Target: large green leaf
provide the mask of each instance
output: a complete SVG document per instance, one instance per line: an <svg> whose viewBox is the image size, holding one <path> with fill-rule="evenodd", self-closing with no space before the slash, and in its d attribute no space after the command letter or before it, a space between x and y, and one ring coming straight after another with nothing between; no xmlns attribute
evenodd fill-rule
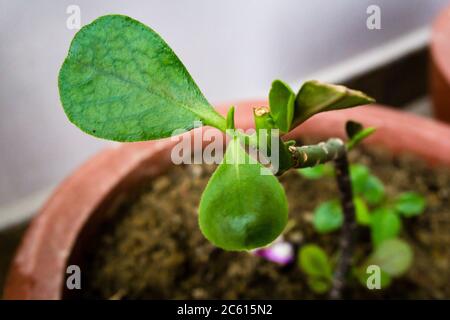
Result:
<svg viewBox="0 0 450 320"><path fill-rule="evenodd" d="M287 222L288 207L284 190L278 180L266 169L259 164L249 163L250 157L241 146L238 138L233 138L228 147L223 161L211 178L202 196L199 209L199 227L207 239L220 248L236 251L241 250L249 250L269 244L282 232Z"/></svg>
<svg viewBox="0 0 450 320"><path fill-rule="evenodd" d="M313 80L304 83L297 94L295 103L294 120L294 124L298 124L303 122L315 114L326 111L348 108L366 104L373 103L374 99L359 91L349 89L343 86L324 83Z"/></svg>
<svg viewBox="0 0 450 320"><path fill-rule="evenodd" d="M79 31L71 43L68 55L59 73L59 92L64 109L69 119L84 131L94 136L117 141L140 141L168 137L177 129L191 130L197 120L225 131L227 121L217 113L205 98L179 59L159 35L143 24L126 16L116 15L107 15L99 18Z"/></svg>

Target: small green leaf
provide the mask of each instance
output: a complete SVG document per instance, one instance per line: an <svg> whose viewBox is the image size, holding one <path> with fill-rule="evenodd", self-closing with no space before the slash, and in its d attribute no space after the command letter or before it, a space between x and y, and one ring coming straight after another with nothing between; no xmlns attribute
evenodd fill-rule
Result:
<svg viewBox="0 0 450 320"><path fill-rule="evenodd" d="M380 179L379 179L371 174L367 180L366 186L363 192L362 193L363 196L369 204L374 205L379 204L384 198L384 186Z"/></svg>
<svg viewBox="0 0 450 320"><path fill-rule="evenodd" d="M419 194L414 192L407 192L398 196L396 200L394 205L396 210L404 216L409 217L420 215L424 211L426 204L425 198Z"/></svg>
<svg viewBox="0 0 450 320"><path fill-rule="evenodd" d="M328 257L325 251L318 246L313 244L308 244L301 247L299 251L298 258L298 264L300 267L308 276L326 279L332 279L332 267Z"/></svg>
<svg viewBox="0 0 450 320"><path fill-rule="evenodd" d="M87 133L105 139L120 141L139 141L157 139L171 136L176 129L190 130L196 126L196 121L202 121L204 125L210 125L224 131L226 127L226 120L216 112L203 95L181 62L171 49L157 33L143 24L126 16L116 15L107 15L99 18L79 31L72 41L68 55L61 68L59 75L59 93L64 110L70 121Z"/></svg>
<svg viewBox="0 0 450 320"><path fill-rule="evenodd" d="M248 250L267 245L280 235L286 225L288 212L287 202L283 187L271 173L259 163L250 163L250 158L240 144L239 139L235 137L230 142L223 161L212 176L201 198L199 209L199 222L200 228L206 238L216 246L231 251Z"/></svg>
<svg viewBox="0 0 450 320"><path fill-rule="evenodd" d="M355 164L350 166L350 172L353 191L356 194L361 194L365 189L367 180L370 174L369 170L366 166L359 164Z"/></svg>
<svg viewBox="0 0 450 320"><path fill-rule="evenodd" d="M363 165L357 164L351 166L350 169L351 178L353 190L356 195L362 195L369 204L374 205L379 204L384 198L385 193L384 186L380 180L376 177L370 174L369 169Z"/></svg>
<svg viewBox="0 0 450 320"><path fill-rule="evenodd" d="M313 167L310 167L298 169L298 172L303 176L308 179L314 180L322 178L322 177L331 176L335 173L332 166L328 164L320 164Z"/></svg>
<svg viewBox="0 0 450 320"><path fill-rule="evenodd" d="M275 80L272 85L269 95L269 102L271 114L276 126L280 131L285 133L289 132L293 118L295 98L295 94L289 86L283 82L279 80Z"/></svg>
<svg viewBox="0 0 450 320"><path fill-rule="evenodd" d="M370 225L371 221L371 216L369 212L368 208L365 202L362 198L358 197L355 197L353 201L354 201L354 203L356 214L356 220L359 225L367 226Z"/></svg>
<svg viewBox="0 0 450 320"><path fill-rule="evenodd" d="M320 277L316 277L310 276L307 281L308 285L309 286L311 290L318 294L323 294L329 291L331 287L331 281L327 279L324 279Z"/></svg>
<svg viewBox="0 0 450 320"><path fill-rule="evenodd" d="M343 86L323 83L313 80L304 83L297 94L295 102L294 121L293 121L296 125L303 122L315 114L326 111L348 108L375 102L372 98L359 91L349 89Z"/></svg>
<svg viewBox="0 0 450 320"><path fill-rule="evenodd" d="M401 221L397 214L392 210L388 208L379 208L372 213L371 220L371 232L372 242L375 248L377 247L386 240L394 238L398 235L401 229Z"/></svg>
<svg viewBox="0 0 450 320"><path fill-rule="evenodd" d="M350 150L355 146L361 142L363 140L375 132L376 129L372 127L365 128L359 123L351 120L346 122L346 131L348 138L349 136L349 140L347 143L347 149Z"/></svg>
<svg viewBox="0 0 450 320"><path fill-rule="evenodd" d="M398 277L405 273L410 267L413 259L413 254L412 250L408 244L404 241L396 238L388 240L382 242L371 256L370 256L365 264L368 265L377 265L385 272L389 275L393 277Z"/></svg>
<svg viewBox="0 0 450 320"><path fill-rule="evenodd" d="M347 146L348 150L350 150L355 146L361 142L363 140L373 134L376 130L376 128L371 127L367 127L369 128L366 128L357 133L349 142L348 140Z"/></svg>
<svg viewBox="0 0 450 320"><path fill-rule="evenodd" d="M367 180L365 188L362 193L362 194L366 200L370 205L376 205L380 203L384 198L385 194L385 191L383 183L376 177L372 175L370 175Z"/></svg>
<svg viewBox="0 0 450 320"><path fill-rule="evenodd" d="M320 233L325 233L330 232L336 230L340 228L343 222L343 215L341 207L339 201L335 200L324 202L317 207L314 213L313 221L314 229Z"/></svg>
<svg viewBox="0 0 450 320"><path fill-rule="evenodd" d="M234 113L235 115L235 108L233 105L229 110L227 114L227 120L226 118L227 123L226 128L234 130L235 128Z"/></svg>

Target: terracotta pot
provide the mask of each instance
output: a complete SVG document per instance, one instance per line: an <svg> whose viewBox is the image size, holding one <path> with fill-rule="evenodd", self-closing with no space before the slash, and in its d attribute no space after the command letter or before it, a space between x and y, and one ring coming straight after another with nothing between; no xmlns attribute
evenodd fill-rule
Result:
<svg viewBox="0 0 450 320"><path fill-rule="evenodd" d="M170 167L170 149L176 142L166 139L162 141L123 144L101 152L85 163L62 183L56 190L33 221L24 238L11 267L4 293L5 299L62 299L67 261L75 252L93 240L89 237L90 231L95 230L98 222L106 219L117 203L126 196L127 191L143 179L161 174ZM325 138L333 136L344 137L344 124L347 119L353 119L378 128L377 132L365 143L382 145L396 153L409 152L431 163L444 165L450 167L450 127L435 121L378 106L365 106L359 108L325 113L312 118L289 134L289 138L298 138L302 136ZM252 128L252 107L266 105L265 100L237 103L236 125L241 128ZM223 112L227 108L220 108Z"/></svg>
<svg viewBox="0 0 450 320"><path fill-rule="evenodd" d="M431 40L431 57L430 80L430 87L433 103L434 113L437 118L450 124L450 6L443 10L433 24Z"/></svg>

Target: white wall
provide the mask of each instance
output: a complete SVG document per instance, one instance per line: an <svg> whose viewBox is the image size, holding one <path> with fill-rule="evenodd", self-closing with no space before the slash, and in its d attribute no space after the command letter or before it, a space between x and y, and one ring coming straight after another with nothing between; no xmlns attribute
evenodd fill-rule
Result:
<svg viewBox="0 0 450 320"><path fill-rule="evenodd" d="M183 61L207 97L214 102L257 96L267 91L273 78L279 78L292 82L316 71L403 35L416 28L428 24L439 8L447 4L448 0L306 0L248 0L110 1L76 0L66 1L34 1L0 0L0 207L12 203L59 181L80 163L105 143L85 135L68 122L60 106L57 89L57 74L75 32L66 28L66 9L69 4L78 4L81 9L82 24L88 23L100 15L111 13L127 14L149 25L163 36ZM382 30L370 31L366 28L366 8L371 4L380 5ZM0 210L0 216L9 214Z"/></svg>

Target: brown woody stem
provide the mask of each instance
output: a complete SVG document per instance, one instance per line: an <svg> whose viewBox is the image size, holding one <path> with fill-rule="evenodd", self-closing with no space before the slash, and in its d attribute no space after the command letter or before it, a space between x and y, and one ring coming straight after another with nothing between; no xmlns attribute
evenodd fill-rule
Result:
<svg viewBox="0 0 450 320"><path fill-rule="evenodd" d="M289 150L292 154L293 164L294 168L310 167L332 161L334 161L337 183L340 194L340 198L344 216L344 220L339 242L340 255L334 275L332 287L330 294L330 299L341 299L346 277L350 267L353 253L353 236L356 225L355 210L353 200L353 195L346 148L342 140L337 138L332 138L327 141L318 144L298 147L290 146Z"/></svg>
<svg viewBox="0 0 450 320"><path fill-rule="evenodd" d="M344 218L339 244L340 250L340 257L337 264L333 280L332 288L330 294L330 299L342 299L342 291L345 285L345 280L352 262L353 248L353 237L356 226L355 209L353 201L353 195L350 177L348 160L346 150L334 161L337 181Z"/></svg>

